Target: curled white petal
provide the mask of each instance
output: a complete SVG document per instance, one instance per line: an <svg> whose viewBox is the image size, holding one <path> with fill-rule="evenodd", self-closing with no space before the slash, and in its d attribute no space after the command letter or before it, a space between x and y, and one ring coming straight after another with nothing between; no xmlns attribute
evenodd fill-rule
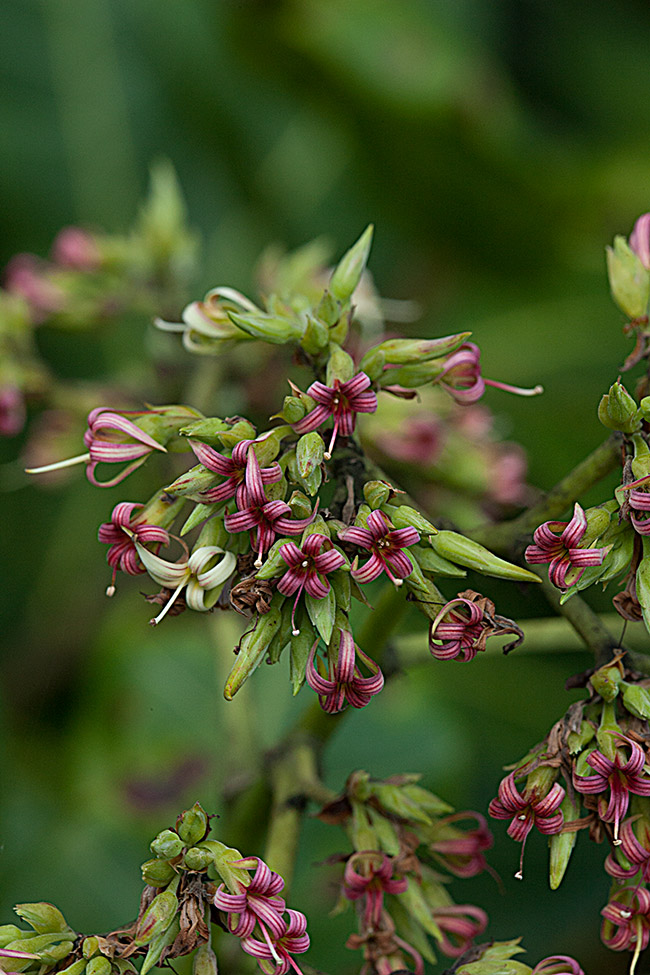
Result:
<svg viewBox="0 0 650 975"><path fill-rule="evenodd" d="M187 561L172 563L163 559L151 552L136 540L135 544L138 554L148 573L156 582L168 588L175 588L190 579L191 573Z"/></svg>

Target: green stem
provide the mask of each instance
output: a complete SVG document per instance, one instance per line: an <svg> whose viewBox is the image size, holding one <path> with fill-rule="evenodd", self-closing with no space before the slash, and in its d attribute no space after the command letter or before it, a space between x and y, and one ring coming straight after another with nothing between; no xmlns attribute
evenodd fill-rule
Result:
<svg viewBox="0 0 650 975"><path fill-rule="evenodd" d="M533 532L536 527L546 521L558 519L581 495L620 465L620 434L614 433L551 489L542 500L510 522L482 526L468 534L474 539L492 550L501 553L509 553L516 544L522 541Z"/></svg>

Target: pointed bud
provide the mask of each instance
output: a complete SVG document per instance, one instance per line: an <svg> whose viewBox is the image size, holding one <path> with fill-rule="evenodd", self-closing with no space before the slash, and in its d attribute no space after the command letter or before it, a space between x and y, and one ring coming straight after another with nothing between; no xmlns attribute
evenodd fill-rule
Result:
<svg viewBox="0 0 650 975"><path fill-rule="evenodd" d="M74 942L69 940L60 942L42 950L39 954L41 962L48 967L62 961L70 955L74 948Z"/></svg>
<svg viewBox="0 0 650 975"><path fill-rule="evenodd" d="M316 472L320 473L320 467L323 461L323 457L325 448L323 440L318 431L312 431L301 436L296 446L296 460L298 471L301 477L308 483Z"/></svg>
<svg viewBox="0 0 650 975"><path fill-rule="evenodd" d="M235 445L243 440L254 439L256 435L255 427L247 420L242 418L233 424L229 426L227 430L219 434L219 439L223 447L232 449Z"/></svg>
<svg viewBox="0 0 650 975"><path fill-rule="evenodd" d="M201 848L208 849L211 853L215 867L222 881L231 892L239 891L242 886L248 886L251 879L249 872L241 865L242 855L237 849L228 847L219 841L213 840L208 840L200 844Z"/></svg>
<svg viewBox="0 0 650 975"><path fill-rule="evenodd" d="M490 576L519 581L540 583L540 578L528 570L508 562L498 557L478 543L455 532L449 531L441 531L431 536L430 543L433 549L444 558L471 569Z"/></svg>
<svg viewBox="0 0 650 975"><path fill-rule="evenodd" d="M365 373L373 383L379 380L385 368L386 362L386 358L380 347L375 347L367 351L359 363L359 370Z"/></svg>
<svg viewBox="0 0 650 975"><path fill-rule="evenodd" d="M82 954L85 959L89 959L99 953L99 940L97 936L90 936L85 938L84 939L82 945Z"/></svg>
<svg viewBox="0 0 650 975"><path fill-rule="evenodd" d="M407 505L401 505L387 510L394 526L399 529L413 527L422 535L437 535L439 530L418 511L412 507Z"/></svg>
<svg viewBox="0 0 650 975"><path fill-rule="evenodd" d="M195 503L191 512L181 527L179 534L182 538L191 531L203 523L208 519L213 517L215 509L215 504ZM224 547L223 541L220 547Z"/></svg>
<svg viewBox="0 0 650 975"><path fill-rule="evenodd" d="M281 609L284 598L277 592L272 599L269 611L257 621L255 628L246 632L240 641L239 650L235 663L226 681L224 689L224 697L230 701L245 682L257 668L263 659L271 641L280 626L282 617Z"/></svg>
<svg viewBox="0 0 650 975"><path fill-rule="evenodd" d="M372 480L365 483L363 489L364 498L370 508L374 510L382 507L394 493L394 488L390 483L380 480Z"/></svg>
<svg viewBox="0 0 650 975"><path fill-rule="evenodd" d="M170 495L181 497L190 497L208 489L212 487L221 480L220 475L199 464L182 474L173 482L164 489Z"/></svg>
<svg viewBox="0 0 650 975"><path fill-rule="evenodd" d="M57 975L84 975L86 968L86 957L78 959L65 968L57 970Z"/></svg>
<svg viewBox="0 0 650 975"><path fill-rule="evenodd" d="M391 386L396 385L405 387L409 389L422 386L439 378L445 370L446 360L441 358L426 361L403 366L396 369L385 370L380 381L382 386Z"/></svg>
<svg viewBox="0 0 650 975"><path fill-rule="evenodd" d="M154 967L158 964L165 949L173 944L180 931L180 925L178 917L174 917L169 925L166 929L152 939L140 970L140 975L146 975Z"/></svg>
<svg viewBox="0 0 650 975"><path fill-rule="evenodd" d="M25 936L28 933L17 926L13 924L0 925L0 948L5 947L13 941L19 940Z"/></svg>
<svg viewBox="0 0 650 975"><path fill-rule="evenodd" d="M181 853L185 845L177 833L169 828L160 832L150 845L150 849L158 858L166 860L173 859Z"/></svg>
<svg viewBox="0 0 650 975"><path fill-rule="evenodd" d="M178 910L178 899L172 891L168 889L156 895L151 903L138 922L133 943L139 946L147 945L166 931Z"/></svg>
<svg viewBox="0 0 650 975"><path fill-rule="evenodd" d="M305 604L308 614L313 625L322 638L325 644L329 645L331 640L335 620L336 606L336 601L333 589L331 587L323 598L317 599L312 596L308 593L305 593ZM313 640L313 634L310 635Z"/></svg>
<svg viewBox="0 0 650 975"><path fill-rule="evenodd" d="M598 417L601 423L608 428L620 431L628 434L635 432L640 428L641 420L636 402L621 383L615 382L610 388L609 392L602 397L598 409Z"/></svg>
<svg viewBox="0 0 650 975"><path fill-rule="evenodd" d="M335 299L343 303L348 302L358 285L366 265L372 241L374 225L370 224L355 244L350 248L337 265L331 277L328 289Z"/></svg>
<svg viewBox="0 0 650 975"><path fill-rule="evenodd" d="M568 831L554 834L549 837L550 856L549 869L549 882L551 890L556 890L560 885L565 873L574 848L577 837L577 831ZM573 798L567 793L558 811L562 812L565 825L580 818L580 803Z"/></svg>
<svg viewBox="0 0 650 975"><path fill-rule="evenodd" d="M215 953L209 943L203 943L195 951L192 964L192 975L218 975L217 958Z"/></svg>
<svg viewBox="0 0 650 975"><path fill-rule="evenodd" d="M327 348L330 338L328 328L316 317L308 313L306 315L306 325L300 339L300 345L308 355L317 355Z"/></svg>
<svg viewBox="0 0 650 975"><path fill-rule="evenodd" d="M219 434L227 431L231 428L226 422L216 417L199 420L182 428L179 432L182 436L200 441L205 444L215 447L222 445Z"/></svg>
<svg viewBox="0 0 650 975"><path fill-rule="evenodd" d="M614 240L614 246L606 248L608 273L612 296L621 310L631 318L634 319L645 316L650 295L650 273L644 266L640 259L629 246L624 237L616 236Z"/></svg>
<svg viewBox="0 0 650 975"><path fill-rule="evenodd" d="M455 351L471 336L472 332L465 332L436 339L418 339L414 340L400 339L391 339L383 342L367 353L361 361L359 367L361 371L367 372L364 364L366 356L370 356L374 353L382 353L387 363L393 365L411 365L446 356Z"/></svg>
<svg viewBox="0 0 650 975"><path fill-rule="evenodd" d="M289 499L288 504L295 519L299 520L310 517L312 513L312 506L308 497L303 493L299 491L295 491Z"/></svg>
<svg viewBox="0 0 650 975"><path fill-rule="evenodd" d="M306 408L301 399L295 396L285 396L282 411L275 416L282 419L289 424L294 424L299 422L306 414Z"/></svg>
<svg viewBox="0 0 650 975"><path fill-rule="evenodd" d="M303 331L302 326L296 319L260 312L236 313L230 311L229 316L233 323L244 332L254 338L273 344L282 345L292 341L300 341Z"/></svg>
<svg viewBox="0 0 650 975"><path fill-rule="evenodd" d="M44 902L17 904L13 910L24 920L28 922L36 932L40 934L59 932L67 932L71 930L60 910L50 903Z"/></svg>
<svg viewBox="0 0 650 975"><path fill-rule="evenodd" d="M431 548L424 545L416 545L409 548L409 557L416 560L421 570L431 573L433 575L440 575L444 577L459 578L464 578L468 574L465 570L439 555ZM407 583L411 581L410 578Z"/></svg>
<svg viewBox="0 0 650 975"><path fill-rule="evenodd" d="M267 467L277 456L280 451L283 439L294 433L292 429L289 425L285 424L267 431L259 435L252 446L261 467Z"/></svg>
<svg viewBox="0 0 650 975"><path fill-rule="evenodd" d="M183 842L188 846L193 846L204 839L208 831L208 817L201 805L197 802L188 810L184 811L177 821L176 826L178 834ZM204 542L203 544L218 544L216 543Z"/></svg>

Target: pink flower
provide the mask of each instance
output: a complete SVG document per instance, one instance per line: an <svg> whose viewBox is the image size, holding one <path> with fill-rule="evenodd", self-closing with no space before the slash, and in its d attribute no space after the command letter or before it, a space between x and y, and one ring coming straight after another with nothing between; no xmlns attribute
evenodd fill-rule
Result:
<svg viewBox="0 0 650 975"><path fill-rule="evenodd" d="M26 417L26 410L24 397L20 388L12 384L0 385L0 436L15 436L23 429Z"/></svg>
<svg viewBox="0 0 650 975"><path fill-rule="evenodd" d="M34 324L40 324L52 315L63 309L65 302L65 294L51 278L50 273L53 269L51 265L32 254L21 253L14 256L7 265L4 276L4 285L7 292L19 295L27 302Z"/></svg>
<svg viewBox="0 0 650 975"><path fill-rule="evenodd" d="M639 821L637 831L641 832L645 845L639 842L633 828L635 817L624 822L620 830L620 841L619 849L630 864L629 868L622 867L614 854L610 853L605 862L605 869L608 874L618 879L632 879L641 869L641 880L645 883L650 882L650 823L642 817Z"/></svg>
<svg viewBox="0 0 650 975"><path fill-rule="evenodd" d="M587 763L595 770L595 774L585 776L577 774L574 766L573 775L573 785L582 794L600 794L609 789L609 801L604 795L598 797L598 816L604 822L614 823L614 845L621 845L618 835L620 821L625 817L629 804L629 793L644 796L650 796L650 776L642 775L645 765L645 752L638 743L618 732L612 731L610 733L618 743L613 761L597 750L592 751L586 758ZM622 749L630 748L631 754L629 760Z"/></svg>
<svg viewBox="0 0 650 975"><path fill-rule="evenodd" d="M513 819L507 831L508 835L517 842L522 842L522 847L519 871L514 875L518 879L523 879L523 856L526 839L534 826L546 835L559 834L563 825L563 815L559 808L565 796L565 790L556 782L546 795L538 795L534 788L529 794L527 789L522 795L516 788L514 773L510 773L499 785L498 796L490 802L488 809L489 815L498 819Z"/></svg>
<svg viewBox="0 0 650 975"><path fill-rule="evenodd" d="M99 268L101 257L95 239L90 233L78 227L70 226L63 228L57 235L52 246L52 260L60 266L80 271L91 271Z"/></svg>
<svg viewBox="0 0 650 975"><path fill-rule="evenodd" d="M646 213L639 217L636 221L628 242L631 250L635 252L646 269L650 270L650 213Z"/></svg>
<svg viewBox="0 0 650 975"><path fill-rule="evenodd" d="M630 520L636 532L641 535L650 535L650 486L648 477L644 477L626 486L624 490L628 492L627 496L630 510Z"/></svg>
<svg viewBox="0 0 650 975"><path fill-rule="evenodd" d="M143 431L137 425L122 414L96 407L88 416L88 428L84 434L84 443L88 449L90 462L87 467L86 472L89 481L96 486L110 487L119 483L145 462L154 449L166 453L165 447ZM130 462L124 470L109 481L101 482L97 481L94 474L96 466L100 463L118 463L124 461Z"/></svg>
<svg viewBox="0 0 650 975"><path fill-rule="evenodd" d="M583 970L575 959L568 956L556 955L540 960L531 973L531 975L584 975Z"/></svg>
<svg viewBox="0 0 650 975"><path fill-rule="evenodd" d="M331 540L326 536L316 532L307 537L301 548L291 541L280 547L280 555L289 568L278 581L277 590L284 595L290 596L296 593L292 616L293 635L298 635L295 624L295 612L298 600L304 588L314 599L323 599L330 591L330 583L324 576L346 564L346 559L342 554L334 549Z"/></svg>
<svg viewBox="0 0 650 975"><path fill-rule="evenodd" d="M141 574L146 571L140 560L136 547L136 540L143 545L153 544L153 551L157 553L160 547L169 543L169 533L159 526L149 524L145 521L132 520L134 511L143 508L143 504L126 502L121 502L113 509L110 522L102 524L98 531L98 540L110 546L106 559L113 570L112 582L107 591L107 595L113 595L115 590L115 578L118 570L131 575Z"/></svg>
<svg viewBox="0 0 650 975"><path fill-rule="evenodd" d="M475 812L461 812L443 818L436 823L435 838L429 844L429 848L448 870L459 877L469 877L477 875L485 869L486 863L483 851L493 847L493 837L483 816ZM450 824L473 818L477 825L475 829L460 831Z"/></svg>
<svg viewBox="0 0 650 975"><path fill-rule="evenodd" d="M486 929L488 921L487 914L479 907L472 905L454 905L436 908L433 912L433 919L442 932L442 937L438 942L442 951L449 957L456 958L460 957L471 945L472 940Z"/></svg>
<svg viewBox="0 0 650 975"><path fill-rule="evenodd" d="M401 586L404 578L408 577L413 571L413 564L401 549L417 543L421 539L415 528L394 529L390 520L382 511L372 510L367 519L367 528L351 527L339 532L339 538L372 552L371 558L360 568L353 569L351 574L356 581L363 584L375 580L383 570L396 586Z"/></svg>
<svg viewBox="0 0 650 975"><path fill-rule="evenodd" d="M227 922L228 930L233 934L241 938L250 937L258 923L263 931L268 933L275 939L286 933L287 926L282 916L286 909L285 900L276 896L284 889L284 880L279 874L273 871L258 856L240 861L233 861L233 866L247 866L253 861L256 865L256 870L248 886L241 885L241 890L236 894L227 893L222 883L218 888L214 898L215 907L228 914Z"/></svg>
<svg viewBox="0 0 650 975"><path fill-rule="evenodd" d="M483 378L480 369L480 349L475 343L467 342L461 345L457 351L448 356L443 369L436 381L441 383L457 402L464 405L474 403L481 398L485 391L485 386L488 385L523 396L534 396L544 391L540 385L528 389L513 386L504 383Z"/></svg>
<svg viewBox="0 0 650 975"><path fill-rule="evenodd" d="M236 444L232 451L232 457L224 456L211 447L190 439L189 443L198 459L206 468L227 478L223 483L200 493L201 500L206 503L215 503L235 497L238 508L245 507L247 490L256 494L264 493L263 485L279 481L282 477L282 471L277 463L261 470L254 450L249 449L255 441L245 439Z"/></svg>
<svg viewBox="0 0 650 975"><path fill-rule="evenodd" d="M250 937L242 938L241 947L249 954L257 958L260 969L267 975L286 975L292 967L299 975L303 973L290 955L303 953L309 949L310 939L306 932L307 920L304 914L295 910L287 909L289 921L284 934L276 939L271 939L263 941Z"/></svg>
<svg viewBox="0 0 650 975"><path fill-rule="evenodd" d="M380 692L384 682L383 675L378 665L359 648L355 648L354 640L351 632L341 631L337 660L333 663L333 655L329 653L329 678L324 677L314 663L318 640L312 648L306 670L306 680L310 687L318 694L322 708L330 714L341 712L348 703L356 708L365 707L370 701L372 696ZM357 653L373 676L364 678L356 664Z"/></svg>
<svg viewBox="0 0 650 975"><path fill-rule="evenodd" d="M363 924L366 929L373 929L379 926L383 908L383 893L398 894L404 892L408 886L407 878L393 877L393 862L386 854L373 850L353 853L347 860L343 879L343 894L349 900L365 899L365 906L363 914Z"/></svg>
<svg viewBox="0 0 650 975"><path fill-rule="evenodd" d="M517 636L516 640L504 648L505 654L518 646L523 641L523 631L514 621L495 613L494 603L486 597L472 590L465 590L454 599L445 604L430 625L429 636L429 648L433 656L444 661L461 657L464 662L471 661L479 651L485 651L488 637L495 635L513 634Z"/></svg>
<svg viewBox="0 0 650 975"><path fill-rule="evenodd" d="M372 413L377 410L377 398L375 392L368 391L372 381L365 373L360 372L342 384L339 379L334 379L332 388L316 380L308 389L307 394L319 404L300 421L293 425L295 432L301 435L315 430L331 416L334 420L334 426L329 446L323 457L330 460L337 435L349 436L354 432L357 412Z"/></svg>
<svg viewBox="0 0 650 975"><path fill-rule="evenodd" d="M380 434L377 438L377 442L383 451L399 461L424 465L430 465L436 460L440 453L443 443L445 433L439 420L431 416L415 416L408 423L404 423L398 432L391 433L387 432Z"/></svg>
<svg viewBox="0 0 650 975"><path fill-rule="evenodd" d="M587 566L601 565L607 553L608 548L581 548L579 544L587 528L587 521L583 508L576 502L573 517L569 522L551 521L544 523L536 529L533 536L535 544L528 546L524 554L526 561L532 564L549 563L549 578L552 584L563 590L578 581Z"/></svg>
<svg viewBox="0 0 650 975"><path fill-rule="evenodd" d="M650 940L650 892L642 887L627 887L620 890L600 912L604 919L601 929L601 939L606 946L615 951L631 950L636 954L631 967L632 972L638 956L647 946Z"/></svg>

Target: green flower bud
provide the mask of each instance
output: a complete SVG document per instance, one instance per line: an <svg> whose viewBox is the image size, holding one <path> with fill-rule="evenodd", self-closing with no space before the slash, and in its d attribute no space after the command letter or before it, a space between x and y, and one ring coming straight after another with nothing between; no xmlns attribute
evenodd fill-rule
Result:
<svg viewBox="0 0 650 975"><path fill-rule="evenodd" d="M218 975L217 958L210 944L206 942L200 945L195 951L192 964L192 975Z"/></svg>
<svg viewBox="0 0 650 975"><path fill-rule="evenodd" d="M204 871L212 862L212 854L207 850L201 849L198 847L191 847L186 852L183 858L183 865L187 870L196 871Z"/></svg>
<svg viewBox="0 0 650 975"><path fill-rule="evenodd" d="M263 564L260 569L256 572L256 578L266 580L273 578L287 571L287 564L282 557L280 553L281 547L287 543L286 538L276 540L271 547Z"/></svg>
<svg viewBox="0 0 650 975"><path fill-rule="evenodd" d="M467 575L466 571L440 556L431 548L424 545L416 545L409 548L409 556L417 561L421 569L434 575L440 575L444 577L463 578Z"/></svg>
<svg viewBox="0 0 650 975"><path fill-rule="evenodd" d="M616 236L614 240L614 246L606 248L609 280L612 297L622 311L630 317L635 319L645 315L650 295L650 274L636 254L632 251L624 237Z"/></svg>
<svg viewBox="0 0 650 975"><path fill-rule="evenodd" d="M178 917L174 917L169 925L166 929L152 939L146 956L140 970L140 975L146 975L153 967L157 965L165 948L171 946L180 932L180 925Z"/></svg>
<svg viewBox="0 0 650 975"><path fill-rule="evenodd" d="M528 570L508 562L498 557L478 543L452 531L440 531L436 534L431 536L430 543L436 553L451 561L486 575L517 581L540 582L540 578Z"/></svg>
<svg viewBox="0 0 650 975"><path fill-rule="evenodd" d="M370 806L366 806L366 810L371 826L377 837L378 843L378 849L382 850L391 856L396 856L400 851L400 842L396 826L377 811Z"/></svg>
<svg viewBox="0 0 650 975"><path fill-rule="evenodd" d="M359 370L365 373L374 382L380 379L385 367L386 359L384 354L379 347L375 347L367 352L362 358L359 364Z"/></svg>
<svg viewBox="0 0 650 975"><path fill-rule="evenodd" d="M299 322L294 318L260 312L237 313L229 311L229 316L232 322L245 333L257 339L273 344L282 345L292 341L298 341L302 338L303 328Z"/></svg>
<svg viewBox="0 0 650 975"><path fill-rule="evenodd" d="M151 903L138 922L133 943L139 946L147 945L166 931L178 910L178 899L175 893L168 889L156 895Z"/></svg>
<svg viewBox="0 0 650 975"><path fill-rule="evenodd" d="M184 523L180 531L181 537L184 536L208 519L213 517L215 513L219 508L214 504L195 503L192 511Z"/></svg>
<svg viewBox="0 0 650 975"><path fill-rule="evenodd" d="M259 436L256 440L252 448L255 452L261 467L267 466L276 459L281 448L282 440L288 436L294 434L292 429L289 425L285 424L267 431Z"/></svg>
<svg viewBox="0 0 650 975"><path fill-rule="evenodd" d="M334 593L337 605L345 614L349 611L351 604L351 581L349 572L342 569L334 572L328 577Z"/></svg>
<svg viewBox="0 0 650 975"><path fill-rule="evenodd" d="M579 732L571 731L567 737L567 742L570 755L574 756L580 753L593 739L596 733L594 726L588 720L582 720Z"/></svg>
<svg viewBox="0 0 650 975"><path fill-rule="evenodd" d="M215 546L223 548L230 543L232 536L225 530L223 518L214 517L205 523L201 530L193 547L194 552L200 547Z"/></svg>
<svg viewBox="0 0 650 975"><path fill-rule="evenodd" d="M179 836L174 830L167 829L160 832L154 840L150 843L150 848L155 855L161 859L168 860L180 855L185 845Z"/></svg>
<svg viewBox="0 0 650 975"><path fill-rule="evenodd" d="M65 968L57 970L57 975L85 975L87 961L85 957L73 961L74 962Z"/></svg>
<svg viewBox="0 0 650 975"><path fill-rule="evenodd" d="M86 975L111 975L112 966L110 960L103 955L97 955L89 960L86 965Z"/></svg>
<svg viewBox="0 0 650 975"><path fill-rule="evenodd" d="M214 447L219 447L221 444L219 434L230 429L229 425L222 419L215 417L199 420L180 429L179 433L183 436L193 439Z"/></svg>
<svg viewBox="0 0 650 975"><path fill-rule="evenodd" d="M338 325L340 317L340 304L327 289L323 294L318 306L317 311L318 318L330 329ZM347 325L346 327L346 335L347 333ZM340 340L336 339L337 343Z"/></svg>
<svg viewBox="0 0 650 975"><path fill-rule="evenodd" d="M59 932L70 932L71 930L60 910L50 903L44 902L17 904L13 910L24 920L28 922L36 932L40 934Z"/></svg>
<svg viewBox="0 0 650 975"><path fill-rule="evenodd" d="M151 412L138 416L135 422L142 430L169 450L179 452L187 451L189 447L185 438L179 436L181 430L194 421L203 419L202 413L189 407L180 405L150 407Z"/></svg>
<svg viewBox="0 0 650 975"><path fill-rule="evenodd" d="M43 965L52 965L57 963L68 957L72 952L74 948L74 942L67 939L44 949L40 953L40 959Z"/></svg>
<svg viewBox="0 0 650 975"><path fill-rule="evenodd" d="M636 574L636 588L637 598L641 607L644 621L646 628L650 631L650 540L646 535L643 539L643 557L639 564Z"/></svg>
<svg viewBox="0 0 650 975"><path fill-rule="evenodd" d="M345 383L354 376L356 371L352 357L347 353L337 344L333 342L329 345L330 356L327 364L326 377L326 386L333 387L335 378Z"/></svg>
<svg viewBox="0 0 650 975"><path fill-rule="evenodd" d="M628 711L636 717L646 720L650 718L650 692L647 687L642 686L638 684L631 684L621 681L623 704Z"/></svg>
<svg viewBox="0 0 650 975"><path fill-rule="evenodd" d="M410 879L407 889L398 896L403 907L414 920L430 935L438 941L442 940L443 934L433 918L431 905L429 904L421 886Z"/></svg>
<svg viewBox="0 0 650 975"><path fill-rule="evenodd" d="M352 815L351 820L348 825L350 836L354 849L360 851L377 849L378 843L378 839L375 831L370 821L367 810L363 804L351 799Z"/></svg>
<svg viewBox="0 0 650 975"><path fill-rule="evenodd" d="M617 382L610 387L609 393L603 396L598 407L598 416L601 423L608 428L630 434L640 429L641 420L636 402L621 383Z"/></svg>
<svg viewBox="0 0 650 975"><path fill-rule="evenodd" d="M307 313L306 318L306 325L300 339L300 346L310 355L316 355L327 348L330 338L329 331L327 327L316 317Z"/></svg>
<svg viewBox="0 0 650 975"><path fill-rule="evenodd" d="M230 892L238 891L241 885L248 886L251 878L248 870L241 866L233 866L234 863L243 859L242 855L237 849L228 847L219 841L207 840L200 844L201 848L207 849L211 852L214 865L221 879Z"/></svg>
<svg viewBox="0 0 650 975"><path fill-rule="evenodd" d="M91 958L99 952L99 940L97 936L89 936L84 939L82 945L82 953L84 958L87 959Z"/></svg>
<svg viewBox="0 0 650 975"><path fill-rule="evenodd" d="M197 494L212 487L222 479L219 475L200 464L198 464L178 477L178 478L164 489L169 494L183 498Z"/></svg>
<svg viewBox="0 0 650 975"><path fill-rule="evenodd" d="M17 926L13 924L8 924L0 926L0 947L5 947L13 941L21 939L28 933Z"/></svg>
<svg viewBox="0 0 650 975"><path fill-rule="evenodd" d="M232 449L235 445L243 440L255 439L256 433L255 427L246 419L240 418L234 424L230 425L228 430L220 433L219 439L223 447Z"/></svg>
<svg viewBox="0 0 650 975"><path fill-rule="evenodd" d="M358 285L366 265L372 241L374 227L370 224L354 245L350 248L337 265L330 280L328 288L333 297L342 303L347 303Z"/></svg>
<svg viewBox="0 0 650 975"><path fill-rule="evenodd" d="M384 481L378 480L372 480L365 483L363 489L364 497L370 508L375 509L382 507L394 493L393 486Z"/></svg>
<svg viewBox="0 0 650 975"><path fill-rule="evenodd" d="M550 851L549 874L549 883L552 890L558 889L565 873L577 839L577 831L567 832L550 835L549 842ZM580 804L567 794L559 808L563 815L565 825L580 818Z"/></svg>
<svg viewBox="0 0 650 975"><path fill-rule="evenodd" d="M381 343L364 356L360 364L360 370L365 371L363 364L366 357L371 353L382 353L386 362L392 365L405 365L418 364L432 359L446 356L453 352L471 336L472 332L466 332L435 339L391 339Z"/></svg>
<svg viewBox="0 0 650 975"><path fill-rule="evenodd" d="M296 457L297 467L300 475L303 479L307 479L317 470L319 470L322 462L325 448L323 440L318 431L312 431L301 436L296 447Z"/></svg>
<svg viewBox="0 0 650 975"><path fill-rule="evenodd" d="M282 411L275 415L290 424L298 423L306 414L306 409L301 399L295 396L285 396Z"/></svg>
<svg viewBox="0 0 650 975"><path fill-rule="evenodd" d="M590 678L590 682L595 691L606 701L612 701L619 694L619 685L623 678L624 672L619 659L598 668Z"/></svg>
<svg viewBox="0 0 650 975"><path fill-rule="evenodd" d="M631 466L634 478L639 479L650 474L650 449L644 439L640 434L632 434L632 439L634 447L634 455Z"/></svg>
<svg viewBox="0 0 650 975"><path fill-rule="evenodd" d="M438 534L438 529L417 510L407 505L401 505L397 507L391 506L385 506L386 512L392 520L394 526L398 529L410 527L414 527L417 531L424 535L434 535Z"/></svg>
<svg viewBox="0 0 650 975"><path fill-rule="evenodd" d="M397 385L409 388L417 388L435 380L441 375L445 366L445 359L436 359L403 366L397 369L386 370L381 377L381 385Z"/></svg>
<svg viewBox="0 0 650 975"><path fill-rule="evenodd" d="M184 811L177 821L176 826L178 834L183 842L188 846L193 846L204 839L208 830L208 817L201 805L197 802L188 810ZM203 544L219 544L206 542Z"/></svg>
<svg viewBox="0 0 650 975"><path fill-rule="evenodd" d="M308 497L303 493L299 491L295 491L289 499L288 504L294 517L299 520L308 517L312 514L312 506Z"/></svg>
<svg viewBox="0 0 650 975"><path fill-rule="evenodd" d="M165 887L175 875L174 869L167 860L154 859L149 860L142 864L141 869L143 881L150 886L155 887Z"/></svg>
<svg viewBox="0 0 650 975"><path fill-rule="evenodd" d="M224 696L229 702L245 682L257 668L261 662L273 637L281 625L282 614L281 610L284 597L277 592L273 597L269 611L259 619L255 628L245 633L240 642L238 655L236 661L227 678L224 690Z"/></svg>

